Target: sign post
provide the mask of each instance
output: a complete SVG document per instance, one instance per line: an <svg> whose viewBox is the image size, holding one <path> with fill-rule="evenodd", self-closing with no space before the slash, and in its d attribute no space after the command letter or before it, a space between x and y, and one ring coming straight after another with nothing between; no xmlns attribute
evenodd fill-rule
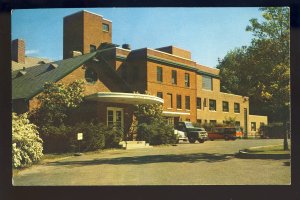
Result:
<svg viewBox="0 0 300 200"><path fill-rule="evenodd" d="M79 150L78 153L74 154L76 155L79 156L81 155L80 150L80 141L83 140L83 133L77 133L78 149Z"/></svg>

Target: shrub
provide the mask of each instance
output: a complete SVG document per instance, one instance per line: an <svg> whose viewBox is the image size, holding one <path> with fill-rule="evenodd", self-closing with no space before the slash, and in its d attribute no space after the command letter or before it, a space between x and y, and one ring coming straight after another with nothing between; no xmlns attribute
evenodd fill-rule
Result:
<svg viewBox="0 0 300 200"><path fill-rule="evenodd" d="M59 127L48 125L50 126L43 126L40 131L41 136L44 142L44 149L45 153L59 153L66 152L74 150L75 146L73 144L72 140L75 140L75 135L72 130L72 127L63 125L57 126Z"/></svg>
<svg viewBox="0 0 300 200"><path fill-rule="evenodd" d="M43 155L43 148L42 144L43 142L38 133L37 128L34 124L30 123L27 117L27 113L18 116L16 113L12 113L12 164L14 168L16 168L28 166L40 160Z"/></svg>
<svg viewBox="0 0 300 200"><path fill-rule="evenodd" d="M72 144L76 146L77 148L78 142L80 142L81 150L84 151L91 151L95 150L102 149L105 147L105 135L107 131L107 127L105 125L101 124L97 124L82 122L83 123L76 124L74 130L74 132L75 136ZM83 133L83 140L81 141L76 141L77 133Z"/></svg>
<svg viewBox="0 0 300 200"><path fill-rule="evenodd" d="M172 126L171 126L164 122L166 121L160 121L162 122L157 122L150 124L143 123L138 125L137 140L144 140L152 145L169 144L175 144L177 139L175 134L174 133Z"/></svg>
<svg viewBox="0 0 300 200"><path fill-rule="evenodd" d="M73 152L78 150L79 142L80 142L80 151L91 151L105 148L105 136L107 135L108 129L107 127L101 124L96 124L92 123L82 122L83 123L78 123L72 126L59 125L59 127L51 126L43 127L42 132L42 137L45 142L44 149L45 147L45 152L50 153ZM77 141L77 133L83 133L83 140L81 141Z"/></svg>
<svg viewBox="0 0 300 200"><path fill-rule="evenodd" d="M107 127L105 133L105 147L108 148L112 148L117 147L119 146L119 142L122 141L123 135L124 135L123 132L117 129L109 127Z"/></svg>

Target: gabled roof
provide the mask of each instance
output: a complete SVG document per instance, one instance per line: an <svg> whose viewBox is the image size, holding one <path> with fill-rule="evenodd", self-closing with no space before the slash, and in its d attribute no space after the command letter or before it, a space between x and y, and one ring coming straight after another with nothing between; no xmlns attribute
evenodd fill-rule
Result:
<svg viewBox="0 0 300 200"><path fill-rule="evenodd" d="M94 52L75 57L63 60L53 62L34 66L25 69L26 73L19 73L24 70L17 70L12 72L12 99L29 99L33 97L42 91L43 87L46 82L56 82L58 81L82 65L93 58L99 51Z"/></svg>

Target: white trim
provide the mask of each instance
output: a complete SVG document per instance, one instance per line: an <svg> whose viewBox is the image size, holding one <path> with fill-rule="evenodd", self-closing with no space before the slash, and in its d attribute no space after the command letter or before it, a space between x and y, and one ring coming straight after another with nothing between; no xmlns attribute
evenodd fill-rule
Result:
<svg viewBox="0 0 300 200"><path fill-rule="evenodd" d="M196 61L189 59L183 57L168 53L158 50L150 48L146 48L146 49L153 50L153 51L168 55L170 55L174 57L180 58L188 61L192 61L192 62L196 63Z"/></svg>
<svg viewBox="0 0 300 200"><path fill-rule="evenodd" d="M99 16L103 18L103 16L99 14L86 10L83 10L83 12L85 12ZM79 12L81 12L80 10Z"/></svg>
<svg viewBox="0 0 300 200"><path fill-rule="evenodd" d="M241 97L242 98L247 97L248 98L250 97L239 95L229 93L219 92L222 94L228 95Z"/></svg>
<svg viewBox="0 0 300 200"><path fill-rule="evenodd" d="M131 52L131 50L125 49L121 47L116 47L116 49L127 51Z"/></svg>
<svg viewBox="0 0 300 200"><path fill-rule="evenodd" d="M103 19L103 20L108 21L112 23L112 21L108 19L104 18Z"/></svg>
<svg viewBox="0 0 300 200"><path fill-rule="evenodd" d="M164 102L165 101L161 98L155 96L143 94L129 93L108 92L107 92L99 92L94 94L86 96L85 99L89 100L93 100L100 101L108 102L111 100L117 101L120 103L126 103L126 100L130 100L128 101L130 102L126 104L148 104L147 103L159 103L163 104ZM145 103L142 101L146 101L146 103ZM130 103L133 102L135 103Z"/></svg>
<svg viewBox="0 0 300 200"><path fill-rule="evenodd" d="M190 115L190 113L184 112L177 112L167 111L163 111L163 115L169 116L168 115L172 116L176 115L174 116L185 115Z"/></svg>

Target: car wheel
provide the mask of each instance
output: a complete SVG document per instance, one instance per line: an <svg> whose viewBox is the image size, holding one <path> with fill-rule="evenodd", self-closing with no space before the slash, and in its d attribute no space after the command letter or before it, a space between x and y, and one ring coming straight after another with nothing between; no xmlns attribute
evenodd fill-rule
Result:
<svg viewBox="0 0 300 200"><path fill-rule="evenodd" d="M226 136L224 137L225 141L228 141L229 140L228 136Z"/></svg>
<svg viewBox="0 0 300 200"><path fill-rule="evenodd" d="M195 143L196 139L194 138L188 138L190 144L191 143Z"/></svg>
<svg viewBox="0 0 300 200"><path fill-rule="evenodd" d="M198 139L199 144L200 143L204 143L206 141L203 139Z"/></svg>

